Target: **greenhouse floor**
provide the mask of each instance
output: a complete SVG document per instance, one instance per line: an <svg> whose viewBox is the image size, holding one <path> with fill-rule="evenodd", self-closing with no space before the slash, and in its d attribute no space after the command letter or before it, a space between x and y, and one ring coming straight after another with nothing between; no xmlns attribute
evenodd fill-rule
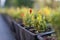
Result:
<svg viewBox="0 0 60 40"><path fill-rule="evenodd" d="M1 15L0 16L0 40L16 40L14 33L10 30L9 26L3 19Z"/></svg>

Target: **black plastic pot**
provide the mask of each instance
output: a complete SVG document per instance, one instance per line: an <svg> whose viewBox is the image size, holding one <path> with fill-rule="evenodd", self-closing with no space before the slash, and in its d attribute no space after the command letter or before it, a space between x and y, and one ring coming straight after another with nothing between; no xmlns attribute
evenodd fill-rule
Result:
<svg viewBox="0 0 60 40"><path fill-rule="evenodd" d="M35 34L24 28L25 27L20 26L20 24L17 24L14 20L13 22L16 30L16 34L18 38L18 40L42 40L42 36L48 35L48 36L54 33L54 31L47 32L43 33Z"/></svg>
<svg viewBox="0 0 60 40"><path fill-rule="evenodd" d="M54 33L54 31L48 32L43 33L35 34L31 32L25 28L23 27L15 21L11 19L8 15L6 17L5 15L3 16L6 21L11 25L13 26L11 28L15 31L17 40L42 40L42 36L49 35L52 33Z"/></svg>

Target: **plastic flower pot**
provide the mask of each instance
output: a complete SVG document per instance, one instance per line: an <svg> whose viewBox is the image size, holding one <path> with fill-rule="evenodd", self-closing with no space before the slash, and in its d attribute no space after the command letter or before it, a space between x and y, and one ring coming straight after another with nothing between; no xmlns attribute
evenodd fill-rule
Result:
<svg viewBox="0 0 60 40"><path fill-rule="evenodd" d="M43 37L41 36L45 36L48 35L48 36L54 32L49 31L51 32L47 32L36 34L35 34L31 32L24 27L23 27L15 21L11 19L8 15L5 15L3 16L6 21L10 24L11 22L12 27L11 27L15 32L17 40L43 40ZM10 22L9 20L10 18Z"/></svg>
<svg viewBox="0 0 60 40"><path fill-rule="evenodd" d="M16 31L16 35L18 40L43 40L43 36L49 35L48 36L54 33L54 31L47 32L36 34L35 34L31 32L25 28L23 27L19 24L14 21L13 21Z"/></svg>

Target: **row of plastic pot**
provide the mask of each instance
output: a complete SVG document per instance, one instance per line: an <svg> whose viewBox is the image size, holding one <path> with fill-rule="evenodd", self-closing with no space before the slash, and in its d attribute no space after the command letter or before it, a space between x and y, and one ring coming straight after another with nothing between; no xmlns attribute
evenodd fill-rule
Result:
<svg viewBox="0 0 60 40"><path fill-rule="evenodd" d="M17 40L58 40L56 38L55 32L52 27L50 31L44 32L43 33L37 33L37 34L33 33L33 32L29 31L30 28L26 28L22 26L14 20L11 17L7 15L3 15L4 20L12 27L10 27L12 31L15 33ZM33 29L30 29L33 30ZM32 28L34 28L32 27ZM34 31L35 31L35 30Z"/></svg>

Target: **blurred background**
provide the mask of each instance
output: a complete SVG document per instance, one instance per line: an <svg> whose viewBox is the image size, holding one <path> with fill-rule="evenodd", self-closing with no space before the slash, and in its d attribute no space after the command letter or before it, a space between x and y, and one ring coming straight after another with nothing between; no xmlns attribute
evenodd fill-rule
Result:
<svg viewBox="0 0 60 40"><path fill-rule="evenodd" d="M60 0L0 0L0 12L6 12L7 9L14 8L14 9L19 8L25 7L28 8L32 8L36 10L40 10L41 8L48 7L52 9L53 10L57 11L58 10L60 14L60 9L59 11L60 5ZM59 23L58 27L56 24L54 27L57 33L58 36L59 34L58 39L60 40L60 34L59 36L60 32L60 23ZM60 18L57 17L59 21L60 21L59 18L60 20ZM55 23L57 23L56 21ZM51 14L52 14L52 13L51 12ZM59 17L60 17L60 16L59 15Z"/></svg>
<svg viewBox="0 0 60 40"><path fill-rule="evenodd" d="M59 3L60 5L60 0L0 0L0 7L20 7L24 6L25 7L34 8L38 9L42 7L48 6L52 8L55 8L60 6Z"/></svg>

